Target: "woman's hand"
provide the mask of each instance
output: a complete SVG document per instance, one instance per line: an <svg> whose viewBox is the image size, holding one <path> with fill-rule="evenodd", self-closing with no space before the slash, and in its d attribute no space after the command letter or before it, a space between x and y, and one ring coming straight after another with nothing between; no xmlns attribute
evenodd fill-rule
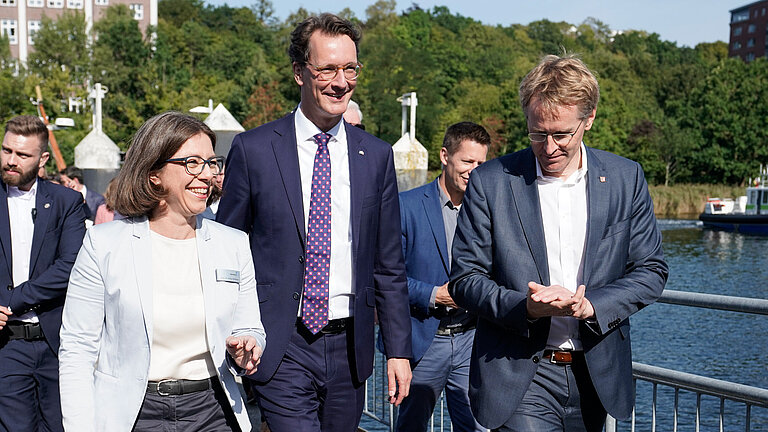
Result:
<svg viewBox="0 0 768 432"><path fill-rule="evenodd" d="M257 343L256 339L252 336L244 335L246 336L231 336L226 339L227 352L237 365L246 371L246 375L250 375L256 372L262 353L262 349Z"/></svg>

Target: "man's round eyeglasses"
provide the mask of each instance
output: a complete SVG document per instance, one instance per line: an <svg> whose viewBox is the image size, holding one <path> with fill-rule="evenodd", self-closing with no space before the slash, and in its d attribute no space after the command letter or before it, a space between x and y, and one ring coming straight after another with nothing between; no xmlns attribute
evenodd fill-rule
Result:
<svg viewBox="0 0 768 432"><path fill-rule="evenodd" d="M585 119L582 119L573 133L529 133L528 136L531 142L538 143L546 142L548 136L552 136L555 143L559 145L565 145L569 143L572 138L578 131L582 124Z"/></svg>
<svg viewBox="0 0 768 432"><path fill-rule="evenodd" d="M330 81L336 78L339 71L342 71L346 80L356 80L359 76L362 65L359 63L352 63L345 65L332 65L318 66L307 62L306 65L317 73L316 78L321 81Z"/></svg>
<svg viewBox="0 0 768 432"><path fill-rule="evenodd" d="M181 158L175 158L164 160L168 163L183 164L187 173L188 174L194 176L200 175L203 171L205 166L207 165L212 175L217 175L223 171L225 160L224 156L215 156L206 160L198 156L188 156Z"/></svg>

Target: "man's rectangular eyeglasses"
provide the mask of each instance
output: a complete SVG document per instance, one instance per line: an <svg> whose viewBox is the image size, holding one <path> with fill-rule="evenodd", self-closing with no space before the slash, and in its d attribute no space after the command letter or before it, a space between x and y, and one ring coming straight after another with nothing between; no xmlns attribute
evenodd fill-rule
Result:
<svg viewBox="0 0 768 432"><path fill-rule="evenodd" d="M555 143L559 145L565 145L569 143L572 138L578 131L582 124L585 119L582 119L573 133L529 133L528 136L531 142L539 143L546 142L548 136L552 136Z"/></svg>
<svg viewBox="0 0 768 432"><path fill-rule="evenodd" d="M359 75L362 65L359 63L352 63L345 65L332 65L318 66L307 62L306 65L315 71L317 74L316 78L321 81L330 81L336 78L338 71L343 71L343 74L346 80L356 80Z"/></svg>
<svg viewBox="0 0 768 432"><path fill-rule="evenodd" d="M205 160L198 156L189 156L182 158L175 158L164 160L168 163L183 164L187 173L188 174L194 176L200 175L203 171L205 166L208 166L212 175L217 175L224 170L225 157L221 156L215 156Z"/></svg>

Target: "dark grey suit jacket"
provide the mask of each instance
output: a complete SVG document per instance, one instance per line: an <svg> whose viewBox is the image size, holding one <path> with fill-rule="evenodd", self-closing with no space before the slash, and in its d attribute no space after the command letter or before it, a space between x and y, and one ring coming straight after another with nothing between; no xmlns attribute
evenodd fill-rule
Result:
<svg viewBox="0 0 768 432"><path fill-rule="evenodd" d="M544 318L529 322L526 313L527 282L532 281L546 285L550 284L546 248L536 178L535 158L530 148L485 163L473 171L464 200L453 245L452 283L449 289L457 304L479 315L470 373L470 396L473 413L481 424L490 428L500 427L513 414L533 378L548 337L550 318ZM597 322L591 325L581 322L580 333L590 374L600 400L610 415L620 419L629 417L634 401L632 378L629 315L652 303L661 295L669 271L662 254L662 237L657 227L651 200L641 167L637 163L603 151L587 148L588 223L584 259L583 277L587 297L594 307Z"/></svg>

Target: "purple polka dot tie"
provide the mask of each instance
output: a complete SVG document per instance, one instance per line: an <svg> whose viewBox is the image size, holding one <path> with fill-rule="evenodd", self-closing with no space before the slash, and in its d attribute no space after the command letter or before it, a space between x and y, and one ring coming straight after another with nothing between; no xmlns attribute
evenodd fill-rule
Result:
<svg viewBox="0 0 768 432"><path fill-rule="evenodd" d="M312 334L319 332L328 322L329 276L331 245L331 166L327 144L332 135L320 133L313 137L318 146L315 156L311 190L311 197L308 223L306 261L302 309L302 321Z"/></svg>

